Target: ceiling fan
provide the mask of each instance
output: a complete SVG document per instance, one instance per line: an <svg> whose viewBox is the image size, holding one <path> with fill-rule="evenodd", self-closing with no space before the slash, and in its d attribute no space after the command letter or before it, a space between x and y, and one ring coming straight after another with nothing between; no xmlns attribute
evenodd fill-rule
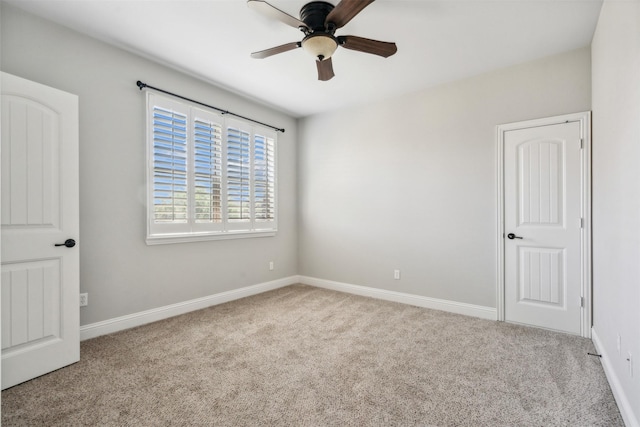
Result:
<svg viewBox="0 0 640 427"><path fill-rule="evenodd" d="M263 0L247 0L248 6L268 17L275 19L300 30L305 34L302 41L290 43L257 52L251 53L252 58L261 59L301 47L312 54L316 59L319 80L326 81L331 79L334 75L331 57L339 45L348 49L381 56L385 58L397 53L397 47L395 43L385 42L354 36L335 36L336 30L344 26L374 0L341 0L335 7L330 3L322 1L313 1L303 6L300 12L300 20L280 10Z"/></svg>

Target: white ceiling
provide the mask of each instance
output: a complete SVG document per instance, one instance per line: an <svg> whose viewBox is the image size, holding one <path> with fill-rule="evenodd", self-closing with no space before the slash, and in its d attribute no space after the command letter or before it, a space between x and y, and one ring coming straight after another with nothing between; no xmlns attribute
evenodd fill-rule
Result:
<svg viewBox="0 0 640 427"><path fill-rule="evenodd" d="M336 77L326 82L318 81L314 59L301 48L264 59L250 59L249 53L303 39L301 32L280 22L271 20L248 8L245 0L3 0L8 3L130 51L166 64L238 93L257 99L297 118L354 104L361 104L423 88L590 45L603 0L379 0L371 4L335 35L353 35L397 43L398 53L387 59L341 48L334 54L333 64ZM307 0L268 0L271 4L296 17Z"/></svg>

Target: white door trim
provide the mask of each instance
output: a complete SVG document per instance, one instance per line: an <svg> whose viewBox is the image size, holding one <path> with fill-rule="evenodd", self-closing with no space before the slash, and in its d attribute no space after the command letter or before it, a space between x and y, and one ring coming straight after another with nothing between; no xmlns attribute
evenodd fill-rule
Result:
<svg viewBox="0 0 640 427"><path fill-rule="evenodd" d="M497 189L497 233L496 237L497 257L496 271L497 275L497 321L505 321L505 271L504 228L504 139L506 131L573 122L579 122L583 144L581 152L581 215L583 219L583 226L581 234L581 293L584 303L581 316L581 336L591 338L592 289L591 284L591 112L577 113L500 125L496 126L497 156L497 173L496 177Z"/></svg>

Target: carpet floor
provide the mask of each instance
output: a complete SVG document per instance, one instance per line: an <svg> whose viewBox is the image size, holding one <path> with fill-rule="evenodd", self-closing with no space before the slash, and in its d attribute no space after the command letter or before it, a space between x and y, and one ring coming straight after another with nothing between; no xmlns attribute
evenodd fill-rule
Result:
<svg viewBox="0 0 640 427"><path fill-rule="evenodd" d="M624 426L598 358L586 354L595 350L589 339L499 322L495 322L300 285L295 285L82 342L80 362L1 392L2 426L63 426L86 425L115 426L213 425L220 426L276 425L281 426Z"/></svg>

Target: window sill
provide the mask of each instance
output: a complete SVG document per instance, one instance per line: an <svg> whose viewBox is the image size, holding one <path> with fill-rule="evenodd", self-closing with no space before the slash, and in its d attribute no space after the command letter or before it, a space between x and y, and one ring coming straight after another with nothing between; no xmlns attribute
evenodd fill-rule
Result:
<svg viewBox="0 0 640 427"><path fill-rule="evenodd" d="M276 230L271 230L257 231L236 231L212 233L162 234L147 236L146 241L146 245L157 245L168 244L185 243L205 241L251 238L268 237L272 237L276 235Z"/></svg>

